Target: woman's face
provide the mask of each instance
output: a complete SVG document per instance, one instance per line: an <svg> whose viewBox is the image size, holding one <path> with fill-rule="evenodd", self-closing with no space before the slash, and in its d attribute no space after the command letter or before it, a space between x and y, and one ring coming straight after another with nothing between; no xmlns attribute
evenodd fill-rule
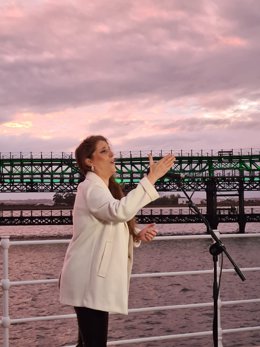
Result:
<svg viewBox="0 0 260 347"><path fill-rule="evenodd" d="M94 172L102 178L106 180L110 178L116 171L116 169L114 159L114 154L111 150L109 144L105 141L98 141L96 145L96 149L93 154L91 159L87 159L94 168Z"/></svg>

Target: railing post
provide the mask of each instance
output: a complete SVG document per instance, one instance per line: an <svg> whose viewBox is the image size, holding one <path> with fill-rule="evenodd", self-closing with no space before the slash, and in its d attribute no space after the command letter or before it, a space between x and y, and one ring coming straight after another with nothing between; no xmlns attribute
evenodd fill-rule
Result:
<svg viewBox="0 0 260 347"><path fill-rule="evenodd" d="M3 314L2 318L3 336L3 347L9 347L9 330L11 323L11 321L9 315L9 290L10 286L9 275L9 257L8 253L10 244L9 236L2 236L1 239L1 246L3 249L3 277L1 281L1 285L3 292Z"/></svg>
<svg viewBox="0 0 260 347"><path fill-rule="evenodd" d="M222 305L220 296L219 294L218 303L218 345L219 347L223 347L223 343L222 342L223 336L221 324L221 307Z"/></svg>
<svg viewBox="0 0 260 347"><path fill-rule="evenodd" d="M218 347L223 347L223 343L222 342L223 336L221 324L221 308L222 306L220 294L220 290L219 289L218 302ZM221 269L219 265L219 262L217 262L217 274L219 279L220 273L221 275ZM217 237L220 239L220 234L218 230L213 230Z"/></svg>

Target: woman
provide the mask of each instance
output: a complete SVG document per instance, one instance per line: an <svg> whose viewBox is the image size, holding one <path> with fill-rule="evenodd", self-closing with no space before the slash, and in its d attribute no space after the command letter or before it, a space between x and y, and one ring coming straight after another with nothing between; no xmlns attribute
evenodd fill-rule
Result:
<svg viewBox="0 0 260 347"><path fill-rule="evenodd" d="M134 226L134 216L141 208L160 196L154 187L154 183L168 171L173 165L175 158L170 154L155 163L149 155L150 169L148 175L142 179L135 189L124 196L120 185L116 183L113 177L116 171L114 155L106 138L102 136L90 136L81 143L75 152L76 160L81 172L85 175L85 180L79 184L73 212L73 235L66 253L60 281L60 299L61 303L73 306L76 312L81 341L77 346L102 347L107 346L108 318L108 312L128 314L128 301L129 283L133 259L133 244L137 245L142 241L151 241L156 234L155 225L151 224L140 231Z"/></svg>

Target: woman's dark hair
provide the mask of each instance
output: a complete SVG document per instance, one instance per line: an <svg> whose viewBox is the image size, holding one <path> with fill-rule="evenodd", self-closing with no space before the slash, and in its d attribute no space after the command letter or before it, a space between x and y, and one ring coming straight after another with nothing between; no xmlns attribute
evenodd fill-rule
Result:
<svg viewBox="0 0 260 347"><path fill-rule="evenodd" d="M91 167L87 165L85 161L87 158L91 159L94 152L95 152L97 143L100 141L104 141L108 143L108 139L101 135L92 135L83 140L79 146L75 149L75 155L76 161L82 175L86 175L88 171L91 171ZM125 196L121 185L116 182L114 176L111 176L109 180L109 189L114 198L119 200ZM135 225L135 218L127 222L130 234L134 237L137 235L134 233Z"/></svg>
<svg viewBox="0 0 260 347"><path fill-rule="evenodd" d="M85 176L88 171L91 171L91 167L86 164L85 161L87 158L91 159L93 154L96 149L96 146L99 141L104 141L108 143L108 141L104 136L98 135L94 135L88 137L82 141L80 145L76 148L75 152L75 156L77 164L80 170L81 174Z"/></svg>

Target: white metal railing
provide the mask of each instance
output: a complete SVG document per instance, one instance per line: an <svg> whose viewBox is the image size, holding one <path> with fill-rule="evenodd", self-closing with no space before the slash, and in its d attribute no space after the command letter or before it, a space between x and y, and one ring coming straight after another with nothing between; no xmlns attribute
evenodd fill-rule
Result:
<svg viewBox="0 0 260 347"><path fill-rule="evenodd" d="M75 314L56 315L18 318L10 318L9 313L9 290L11 286L47 284L57 283L58 279L27 280L25 281L11 281L9 278L9 246L59 244L65 244L70 241L64 239L48 240L13 241L8 236L3 236L1 239L1 246L3 250L3 277L1 281L1 285L3 292L3 301L2 318L0 322L3 329L3 347L9 347L9 330L11 325L16 324L30 322L74 318ZM121 345L155 341L159 341L191 337L207 336L212 334L212 331L197 332L160 336L156 336L139 338L113 341L109 341L107 345ZM237 332L260 330L260 326L244 327L245 328L221 329L220 312L221 306L238 304L255 303L260 303L260 298L254 299L227 301L222 301L219 296L218 305L218 315L219 319L218 330L218 343L219 347L223 347L222 340L223 334ZM185 304L171 305L167 306L147 307L129 309L129 313L147 312L161 310L171 310L187 308L213 307L213 301L207 303ZM132 274L131 278L159 277L172 276L213 274L213 269L209 270L191 271L163 272L136 274ZM210 235L190 235L186 236L157 236L154 241L176 240L199 239L211 238ZM221 238L259 237L260 234L221 234ZM260 267L250 267L246 268L241 268L241 272L256 271L260 271ZM223 269L223 272L234 272L234 269ZM219 238L220 236L219 232L215 231ZM218 264L218 272L221 271Z"/></svg>

